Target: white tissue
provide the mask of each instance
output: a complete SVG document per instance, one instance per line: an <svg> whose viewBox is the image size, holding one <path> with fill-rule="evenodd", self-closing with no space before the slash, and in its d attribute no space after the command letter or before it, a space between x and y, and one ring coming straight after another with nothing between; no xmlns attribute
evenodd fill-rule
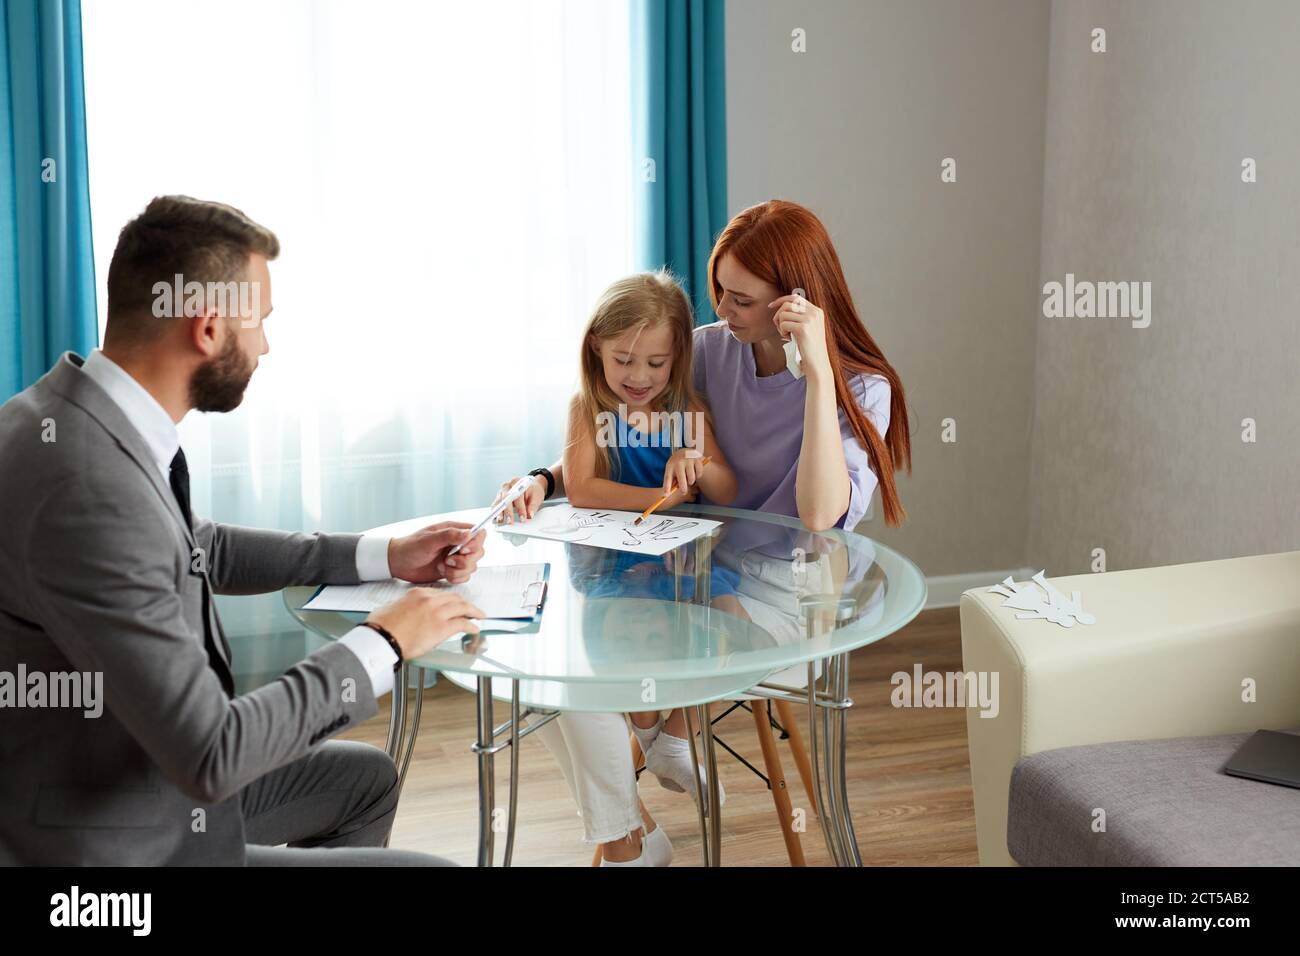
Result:
<svg viewBox="0 0 1300 956"><path fill-rule="evenodd" d="M797 379L804 377L801 362L801 356L796 342L792 339L784 343L783 347L787 360L786 364L793 377Z"/></svg>

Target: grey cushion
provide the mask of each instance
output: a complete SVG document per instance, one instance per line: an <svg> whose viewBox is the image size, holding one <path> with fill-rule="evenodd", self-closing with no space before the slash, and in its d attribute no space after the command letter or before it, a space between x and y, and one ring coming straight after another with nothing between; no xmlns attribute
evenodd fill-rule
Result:
<svg viewBox="0 0 1300 956"><path fill-rule="evenodd" d="M1232 777L1222 773L1222 766L1251 734L1118 742L1056 749L1026 756L1014 767L1009 794L1008 851L1021 865L1130 866L1221 866L1300 865L1300 789ZM1105 832L1093 832L1096 808L1105 809Z"/></svg>

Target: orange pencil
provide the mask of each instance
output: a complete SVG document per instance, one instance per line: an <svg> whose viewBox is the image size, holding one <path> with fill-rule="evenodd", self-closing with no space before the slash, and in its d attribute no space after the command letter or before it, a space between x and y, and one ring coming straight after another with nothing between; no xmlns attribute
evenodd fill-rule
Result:
<svg viewBox="0 0 1300 956"><path fill-rule="evenodd" d="M670 497L678 491L675 483L673 488L649 507L633 522L633 526L637 526L648 517L657 509ZM711 460L711 456L707 456L698 461L701 466L707 465Z"/></svg>

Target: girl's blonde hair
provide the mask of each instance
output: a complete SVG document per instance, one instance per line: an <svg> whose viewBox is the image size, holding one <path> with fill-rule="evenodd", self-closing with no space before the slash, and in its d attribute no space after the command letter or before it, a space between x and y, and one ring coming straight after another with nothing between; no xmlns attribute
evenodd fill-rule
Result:
<svg viewBox="0 0 1300 956"><path fill-rule="evenodd" d="M694 318L691 304L683 288L669 271L662 270L638 273L616 281L600 295L583 335L580 359L580 383L577 398L579 419L594 439L598 418L602 413L616 414L621 401L607 384L599 349L600 343L635 329L641 331L666 323L672 332L672 365L668 385L652 404L651 412L685 412L695 401L691 372ZM597 443L596 476L606 478L611 472L611 451Z"/></svg>

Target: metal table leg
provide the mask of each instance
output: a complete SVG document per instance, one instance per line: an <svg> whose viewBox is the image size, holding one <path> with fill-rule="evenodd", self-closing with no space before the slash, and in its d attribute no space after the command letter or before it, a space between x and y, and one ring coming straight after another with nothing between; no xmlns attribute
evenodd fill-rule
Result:
<svg viewBox="0 0 1300 956"><path fill-rule="evenodd" d="M696 803L701 835L701 849L703 864L707 868L710 864L711 839L706 818L705 800L706 800L695 742L695 707L685 707L683 710L687 725L688 739L694 780Z"/></svg>
<svg viewBox="0 0 1300 956"><path fill-rule="evenodd" d="M842 837L840 795L840 779L843 767L841 762L836 759L839 752L839 733L843 725L831 708L823 706L820 710L822 735L821 739L825 770L825 803L828 813L824 821L828 828L829 842L832 846L832 857L836 866L846 866L846 855ZM828 658L824 663L825 690L836 700L840 699L837 694L840 657Z"/></svg>
<svg viewBox="0 0 1300 956"><path fill-rule="evenodd" d="M409 664L404 661L395 677L393 690L390 696L390 719L385 750L396 764L399 758L401 742L404 730L406 707L406 689L409 678Z"/></svg>
<svg viewBox="0 0 1300 956"><path fill-rule="evenodd" d="M385 749L395 765L400 767L400 757L405 731L407 704L407 684L409 677L409 665L404 661L395 677L393 690L390 696L390 719ZM404 772L399 771L399 797L404 776ZM387 848L391 837L391 831L382 844Z"/></svg>
<svg viewBox="0 0 1300 956"><path fill-rule="evenodd" d="M844 865L862 867L862 862L856 839L848 798L846 774L846 744L847 706L834 710L832 720L838 723L837 736L839 741L837 770L839 794L838 805L841 836L840 843L846 857ZM848 682L849 660L848 654L842 654L837 665L838 688L836 694L839 700L848 702Z"/></svg>
<svg viewBox="0 0 1300 956"><path fill-rule="evenodd" d="M686 719L694 782L697 811L700 825L702 862L705 867L720 866L721 846L721 805L715 745L708 705L697 705L701 738L708 781L706 786L700 774L700 758L696 749L695 706L682 708ZM712 534L697 539L694 546L693 586L692 603L707 606L711 600L711 568ZM675 562L675 599L681 601L681 557ZM685 546L678 551L685 555Z"/></svg>
<svg viewBox="0 0 1300 956"><path fill-rule="evenodd" d="M808 667L808 676L807 689L809 712L809 726L814 788L814 803L829 855L833 863L837 860L831 834L827 802L823 780L823 766L821 740L824 735L824 730L819 730L823 715L823 709L818 705L816 679L816 662L809 662Z"/></svg>
<svg viewBox="0 0 1300 956"><path fill-rule="evenodd" d="M503 866L512 865L517 816L519 784L519 750L522 739L560 716L560 711L538 711L522 705L520 680L504 677L495 678L511 682L510 718L498 726L493 726L492 677L478 677L476 681L477 735L471 749L478 759L479 803L479 845L477 865L489 867L495 865L495 833L501 828L497 821L495 801L495 755L504 748L510 748L510 776L505 828L506 838ZM495 742L508 732L510 738L500 743ZM530 717L536 718L523 727L523 720Z"/></svg>
<svg viewBox="0 0 1300 956"><path fill-rule="evenodd" d="M708 773L709 825L711 843L709 851L709 866L719 867L721 854L721 805L716 753L708 704L700 705L702 733Z"/></svg>
<svg viewBox="0 0 1300 956"><path fill-rule="evenodd" d="M491 677L479 677L477 681L477 739L479 806L479 834L478 867L492 866L494 857L494 839L495 793L493 703Z"/></svg>
<svg viewBox="0 0 1300 956"><path fill-rule="evenodd" d="M822 686L819 691L816 678L816 662L808 663L807 701L809 709L810 737L815 802L829 856L835 866L861 865L848 800L846 769L846 751L847 709L853 704L848 695L848 653L843 653L824 659ZM810 643L818 638L818 625L824 613L833 612L838 622L853 612L853 600L824 595L810 595L800 600L800 611L804 615L806 635Z"/></svg>
<svg viewBox="0 0 1300 956"><path fill-rule="evenodd" d="M518 794L520 699L520 686L518 680L512 680L510 758L510 767L507 834L504 861L504 867L510 867L512 863L516 825Z"/></svg>
<svg viewBox="0 0 1300 956"><path fill-rule="evenodd" d="M399 780L398 787L399 799L403 788L416 740L418 736L422 712L423 696L425 690L426 672L424 668L419 668L418 675L418 685L415 702L414 713L399 769Z"/></svg>
<svg viewBox="0 0 1300 956"><path fill-rule="evenodd" d="M846 767L846 744L847 712L852 703L848 695L848 654L841 654L824 661L824 684L820 701L813 678L815 665L809 664L808 698L815 798L829 855L835 866L861 866L862 862L854 831L848 797Z"/></svg>

